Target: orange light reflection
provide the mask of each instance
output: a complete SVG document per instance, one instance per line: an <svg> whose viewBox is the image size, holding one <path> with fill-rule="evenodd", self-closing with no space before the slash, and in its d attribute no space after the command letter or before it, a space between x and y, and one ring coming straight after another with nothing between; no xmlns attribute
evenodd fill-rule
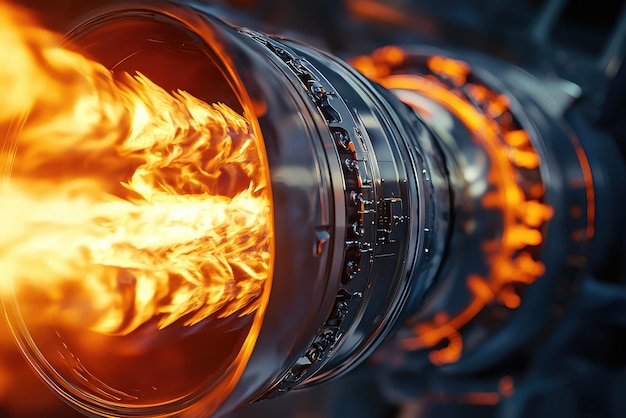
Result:
<svg viewBox="0 0 626 418"><path fill-rule="evenodd" d="M507 97L493 92L485 86L466 82L471 67L463 62L435 56L427 60L431 75L391 73L391 64L385 61L385 54L374 53L371 57L359 57L352 62L355 67L369 77L389 89L412 91L429 98L446 108L463 122L473 134L473 138L483 146L492 163L488 177L491 191L485 195L482 204L488 208L496 208L502 212L504 221L500 241L484 246L491 272L485 277L472 274L467 279L467 285L473 296L472 302L456 315L449 317L436 316L432 320L419 323L414 327L414 336L403 340L403 346L410 350L433 347L447 340L447 345L430 353L430 360L437 365L452 363L460 358L463 347L459 330L478 314L486 306L494 301L503 304L511 310L520 306L521 299L512 285L516 283L531 284L544 273L543 263L533 259L523 247L540 245L543 240L540 226L553 216L552 208L540 201L543 193L535 189L533 198L526 198L517 182L515 174L516 168L536 169L540 163L540 158L532 146L527 132L520 129L508 131L498 124L497 118L508 110L509 102ZM443 76L457 86L463 86L476 102L482 103L482 109L478 108L462 94L439 80L438 76Z"/></svg>

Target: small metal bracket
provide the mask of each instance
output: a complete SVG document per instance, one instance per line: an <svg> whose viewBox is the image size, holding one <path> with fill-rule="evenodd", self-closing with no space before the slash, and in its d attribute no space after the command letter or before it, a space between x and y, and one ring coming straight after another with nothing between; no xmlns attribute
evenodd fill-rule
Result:
<svg viewBox="0 0 626 418"><path fill-rule="evenodd" d="M395 242L395 238L392 235L394 225L404 222L404 217L402 214L402 199L394 197L380 198L377 204L377 241L380 243L391 243Z"/></svg>

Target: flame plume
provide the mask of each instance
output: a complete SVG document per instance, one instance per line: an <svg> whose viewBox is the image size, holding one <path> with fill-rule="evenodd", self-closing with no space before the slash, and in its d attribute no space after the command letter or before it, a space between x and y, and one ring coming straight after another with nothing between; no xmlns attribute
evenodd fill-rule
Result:
<svg viewBox="0 0 626 418"><path fill-rule="evenodd" d="M0 168L4 171L0 191L0 289L26 293L29 288L45 289L48 314L109 335L125 335L150 322L161 329L179 320L190 326L210 316L246 315L255 311L271 264L271 215L269 189L257 138L247 120L222 104L208 104L181 90L170 94L141 74L116 74L79 53L61 45L59 36L36 25L23 10L0 2L0 57L0 87L4 101L0 111L0 132L5 133L0 152Z"/></svg>

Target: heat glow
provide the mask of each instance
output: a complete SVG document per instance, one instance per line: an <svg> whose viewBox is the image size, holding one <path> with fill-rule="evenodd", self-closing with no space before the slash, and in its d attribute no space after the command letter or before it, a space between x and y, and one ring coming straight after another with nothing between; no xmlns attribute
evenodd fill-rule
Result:
<svg viewBox="0 0 626 418"><path fill-rule="evenodd" d="M184 91L167 92L141 74L116 73L63 44L60 36L40 27L24 11L0 1L0 90L3 104L0 108L0 171L0 290L28 298L29 289L45 290L46 316L108 335L126 335L144 325L162 329L176 322L190 326L210 316L219 318L256 312L270 270L272 254L272 227L269 186L259 143L248 120L222 104L208 104Z"/></svg>
<svg viewBox="0 0 626 418"><path fill-rule="evenodd" d="M443 341L447 343L442 347L433 349L429 354L430 361L437 366L456 362L462 355L464 342L460 331L489 304L498 303L512 310L518 308L522 301L514 286L521 284L531 285L544 274L545 266L527 251L528 247L542 245L543 239L542 226L553 217L553 208L542 201L544 192L540 183L527 195L517 182L516 171L520 169L535 170L540 166L540 156L532 145L528 131L521 129L510 130L504 122L509 108L509 98L469 79L472 70L467 63L440 56L431 56L426 63L430 74L423 74L419 71L397 71L407 56L403 49L389 45L376 51L370 56L357 57L352 63L362 73L390 90L411 91L427 97L447 109L472 132L474 140L482 146L492 163L488 176L491 191L482 197L482 206L501 211L503 218L501 237L483 248L489 262L488 275L469 273L466 278L467 286L473 296L473 300L459 312L452 315L442 312L427 320L412 325L413 335L403 340L402 346L409 350L438 347ZM419 113L427 114L416 105L414 109ZM468 94L462 93L458 87L463 87Z"/></svg>

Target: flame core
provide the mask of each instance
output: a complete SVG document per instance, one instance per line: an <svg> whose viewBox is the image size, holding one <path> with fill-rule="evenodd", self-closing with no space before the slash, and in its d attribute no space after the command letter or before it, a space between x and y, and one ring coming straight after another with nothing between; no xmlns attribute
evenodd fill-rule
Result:
<svg viewBox="0 0 626 418"><path fill-rule="evenodd" d="M241 316L256 312L271 265L272 226L269 187L257 139L249 122L223 104L208 104L181 90L170 94L141 74L117 74L79 53L61 45L59 36L38 26L26 12L0 2L0 43L5 64L0 67L0 83L4 100L0 113L0 123L5 134L0 155L3 178L0 190L0 266L2 291L13 289L20 295L32 288L44 289L48 316L109 335L126 335L149 322L162 329L181 319L185 325L193 325L212 315L220 319L235 314Z"/></svg>

